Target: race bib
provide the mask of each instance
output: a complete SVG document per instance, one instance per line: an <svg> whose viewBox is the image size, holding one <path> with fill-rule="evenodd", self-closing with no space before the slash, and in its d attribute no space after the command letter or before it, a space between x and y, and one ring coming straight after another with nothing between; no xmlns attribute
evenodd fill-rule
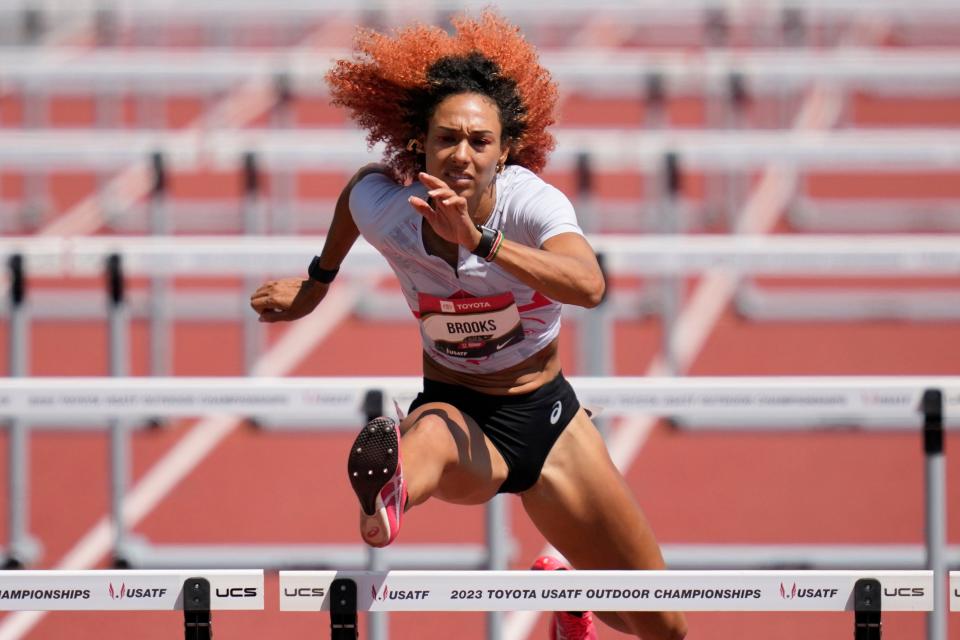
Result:
<svg viewBox="0 0 960 640"><path fill-rule="evenodd" d="M488 297L471 297L444 299L420 292L418 296L419 302L419 317L424 335L429 339L436 350L449 356L461 358L476 358L488 356L523 340L524 335L515 299L510 292Z"/></svg>

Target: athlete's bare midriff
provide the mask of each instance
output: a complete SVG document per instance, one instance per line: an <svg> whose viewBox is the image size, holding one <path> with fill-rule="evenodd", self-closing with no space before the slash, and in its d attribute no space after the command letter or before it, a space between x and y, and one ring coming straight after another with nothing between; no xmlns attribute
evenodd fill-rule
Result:
<svg viewBox="0 0 960 640"><path fill-rule="evenodd" d="M554 379L561 370L558 349L558 339L554 339L546 347L529 358L513 366L503 370L489 373L471 373L455 371L441 365L424 352L423 357L423 374L425 378L436 381L466 387L479 392L494 395L517 395L531 392Z"/></svg>

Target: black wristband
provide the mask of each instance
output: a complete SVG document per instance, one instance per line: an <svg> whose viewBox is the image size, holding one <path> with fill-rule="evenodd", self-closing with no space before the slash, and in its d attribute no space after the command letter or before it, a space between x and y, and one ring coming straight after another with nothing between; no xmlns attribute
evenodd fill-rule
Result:
<svg viewBox="0 0 960 640"><path fill-rule="evenodd" d="M332 269L333 270L321 268L319 264L320 260L320 256L314 256L308 267L308 275L310 279L323 284L330 284L336 276L340 268Z"/></svg>
<svg viewBox="0 0 960 640"><path fill-rule="evenodd" d="M477 230L481 232L481 238L477 246L472 252L472 254L485 259L490 253L497 238L498 234L497 230L479 225L476 225Z"/></svg>

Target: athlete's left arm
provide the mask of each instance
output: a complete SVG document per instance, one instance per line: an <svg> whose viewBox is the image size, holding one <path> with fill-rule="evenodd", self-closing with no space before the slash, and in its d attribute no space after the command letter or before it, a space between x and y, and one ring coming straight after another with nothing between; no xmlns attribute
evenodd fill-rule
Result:
<svg viewBox="0 0 960 640"><path fill-rule="evenodd" d="M585 238L577 233L567 232L548 238L539 249L505 239L495 257L494 262L529 286L555 301L591 308L599 305L605 290L605 281L594 251Z"/></svg>

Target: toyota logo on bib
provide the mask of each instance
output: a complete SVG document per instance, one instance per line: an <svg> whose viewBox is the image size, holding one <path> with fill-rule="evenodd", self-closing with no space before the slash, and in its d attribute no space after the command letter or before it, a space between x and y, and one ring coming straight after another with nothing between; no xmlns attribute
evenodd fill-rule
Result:
<svg viewBox="0 0 960 640"><path fill-rule="evenodd" d="M562 409L562 405L561 401L557 401L553 406L550 416L550 424L556 424L561 416Z"/></svg>

